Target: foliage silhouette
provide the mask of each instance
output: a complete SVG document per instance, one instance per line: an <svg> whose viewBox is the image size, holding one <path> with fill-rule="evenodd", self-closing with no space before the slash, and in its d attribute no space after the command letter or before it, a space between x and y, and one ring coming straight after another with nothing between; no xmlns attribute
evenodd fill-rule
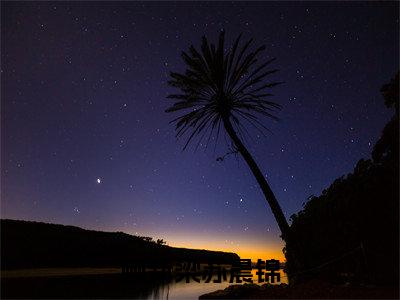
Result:
<svg viewBox="0 0 400 300"><path fill-rule="evenodd" d="M176 102L165 112L174 112L183 111L184 114L171 121L176 124L177 137L181 137L185 134L189 134L184 150L194 138L198 137L196 149L207 135L206 146L215 132L216 144L222 125L234 145L234 152L238 151L243 157L259 184L279 226L284 240L288 239L289 229L287 221L275 196L259 167L243 142L248 133L245 122L263 134L267 128L259 121L258 116L265 116L276 120L275 111L280 109L280 105L267 99L272 95L267 90L283 82L265 81L266 77L278 71L277 69L266 69L276 59L274 58L262 63L258 63L258 55L267 48L263 45L250 51L253 38L241 45L241 35L239 35L230 49L225 52L225 33L221 31L217 46L211 43L203 35L201 48L199 52L192 44L187 52L182 52L182 57L186 65L185 74L170 72L171 79L168 83L173 87L180 89L181 94L172 94L167 97ZM217 160L223 160L222 156Z"/></svg>
<svg viewBox="0 0 400 300"><path fill-rule="evenodd" d="M160 245L166 245L166 241L165 241L162 239L157 239L156 243Z"/></svg>
<svg viewBox="0 0 400 300"><path fill-rule="evenodd" d="M399 71L390 83L386 84L381 88L381 92L384 98L385 104L389 108L394 108L395 113L390 122L384 127L382 135L374 147L372 154L372 157L375 162L383 161L384 157L392 158L396 158L394 154L399 152L399 144L394 142L398 136L399 107Z"/></svg>
<svg viewBox="0 0 400 300"><path fill-rule="evenodd" d="M287 259L286 268L289 274L299 273L296 279L301 280L316 277L325 277L331 280L340 280L398 285L399 281L399 135L399 120L398 107L399 97L398 72L396 78L381 89L386 105L395 109L395 113L392 119L385 127L380 138L373 149L372 160L361 159L357 164L352 173L337 179L319 197L311 196L302 211L292 216L291 230L301 244L300 251L296 248L296 252L304 270L296 270L290 255L293 250L290 244L286 244L285 252ZM343 274L348 275L344 279Z"/></svg>

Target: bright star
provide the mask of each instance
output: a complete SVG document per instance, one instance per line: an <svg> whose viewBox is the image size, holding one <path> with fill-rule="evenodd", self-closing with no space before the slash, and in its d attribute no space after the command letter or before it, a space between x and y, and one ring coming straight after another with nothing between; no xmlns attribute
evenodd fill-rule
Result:
<svg viewBox="0 0 400 300"><path fill-rule="evenodd" d="M96 178L98 179L96 180L99 185L101 183L101 179L100 178Z"/></svg>

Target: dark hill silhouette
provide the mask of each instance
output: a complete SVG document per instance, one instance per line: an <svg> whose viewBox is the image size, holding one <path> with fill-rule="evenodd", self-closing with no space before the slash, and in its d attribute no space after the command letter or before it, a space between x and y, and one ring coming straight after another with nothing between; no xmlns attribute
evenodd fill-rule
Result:
<svg viewBox="0 0 400 300"><path fill-rule="evenodd" d="M121 232L106 232L82 229L78 227L27 221L3 219L1 223L1 269L37 268L52 267L119 267L126 263L145 263L151 266L155 266L177 262L224 263L232 263L240 258L237 254L224 252L170 247L160 242L153 242L151 238L134 236Z"/></svg>

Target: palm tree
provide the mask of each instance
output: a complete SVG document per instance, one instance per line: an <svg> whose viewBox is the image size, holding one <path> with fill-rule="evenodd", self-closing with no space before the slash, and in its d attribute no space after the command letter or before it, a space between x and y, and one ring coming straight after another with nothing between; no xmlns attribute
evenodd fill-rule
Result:
<svg viewBox="0 0 400 300"><path fill-rule="evenodd" d="M258 120L257 115L265 116L273 119L277 119L272 113L281 108L279 104L266 100L271 94L265 91L283 82L264 82L267 76L276 72L276 69L265 70L275 59L271 59L258 65L257 56L265 50L265 46L258 47L253 51L249 51L252 39L240 46L241 35L240 34L229 51L224 51L224 30L219 35L218 47L209 43L206 37L202 38L201 50L197 51L193 44L189 49L188 53L182 51L182 57L187 66L186 72L182 74L173 72L169 73L172 79L168 82L171 86L181 90L181 94L172 94L167 97L176 101L166 112L184 111L184 114L171 121L176 124L177 138L191 131L184 148L184 150L196 136L200 137L198 141L197 147L209 131L208 142L215 131L217 140L220 131L221 123L230 138L236 151L241 154L256 178L277 222L282 234L282 239L286 240L289 233L289 226L280 206L273 192L254 159L243 143L244 136L247 130L240 120L247 122L261 132L267 128Z"/></svg>

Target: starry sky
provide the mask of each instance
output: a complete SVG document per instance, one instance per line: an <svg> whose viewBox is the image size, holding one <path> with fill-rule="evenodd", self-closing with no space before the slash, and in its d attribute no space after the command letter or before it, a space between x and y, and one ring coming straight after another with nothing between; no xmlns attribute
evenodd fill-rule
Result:
<svg viewBox="0 0 400 300"><path fill-rule="evenodd" d="M228 151L223 139L216 147L182 150L185 140L177 140L170 120L175 116L163 112L172 102L165 97L174 90L167 85L169 71L184 71L180 52L193 44L199 47L202 34L215 40L220 30L225 29L228 46L240 32L246 37L254 37L256 43L268 46L261 59L277 58L273 65L281 70L274 77L286 83L274 88L274 100L284 107L279 113L280 121L261 120L272 132L265 137L255 134L246 143L270 184L287 217L299 211L308 196L320 194L334 179L351 171L359 158L367 158L392 112L385 108L379 89L394 76L399 64L399 30L398 3L392 2L254 2L250 3L236 2L40 2L1 2L1 151L1 217L75 225L90 229L124 232L166 239L168 245L233 251L245 258L283 258L278 227L254 178L242 158L229 155L222 163L215 160Z"/></svg>

